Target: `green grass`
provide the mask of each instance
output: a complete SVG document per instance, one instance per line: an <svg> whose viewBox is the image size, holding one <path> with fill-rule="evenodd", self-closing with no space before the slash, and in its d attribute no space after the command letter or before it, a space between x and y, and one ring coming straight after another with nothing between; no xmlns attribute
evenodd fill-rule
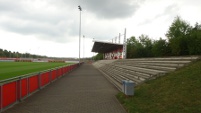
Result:
<svg viewBox="0 0 201 113"><path fill-rule="evenodd" d="M201 61L200 61L193 63L188 66L183 68L164 76L158 78L154 80L148 81L140 85L135 88L135 93L133 97L126 97L124 94L120 93L116 96L129 113L201 113Z"/></svg>
<svg viewBox="0 0 201 113"><path fill-rule="evenodd" d="M54 63L38 62L0 62L0 80L6 79L22 75L32 73L41 71L57 67L59 66L68 65L67 63Z"/></svg>

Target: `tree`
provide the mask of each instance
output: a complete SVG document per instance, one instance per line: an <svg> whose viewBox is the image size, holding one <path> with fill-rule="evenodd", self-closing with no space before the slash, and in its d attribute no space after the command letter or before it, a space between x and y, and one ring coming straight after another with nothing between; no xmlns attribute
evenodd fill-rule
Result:
<svg viewBox="0 0 201 113"><path fill-rule="evenodd" d="M6 50L2 51L4 52L5 57L9 57L9 52Z"/></svg>
<svg viewBox="0 0 201 113"><path fill-rule="evenodd" d="M133 36L129 39L127 39L127 58L137 58L142 56L143 52L140 50L143 49L143 47L141 43L138 41L140 40L138 40Z"/></svg>
<svg viewBox="0 0 201 113"><path fill-rule="evenodd" d="M154 41L152 51L153 55L156 57L169 56L171 51L170 46L169 48L169 43L164 39L160 38L159 40Z"/></svg>
<svg viewBox="0 0 201 113"><path fill-rule="evenodd" d="M197 22L194 27L192 29L190 33L190 36L188 38L188 46L189 54L192 55L200 55L201 53L201 24L200 26Z"/></svg>
<svg viewBox="0 0 201 113"><path fill-rule="evenodd" d="M0 49L0 57L4 57L4 54L3 49Z"/></svg>
<svg viewBox="0 0 201 113"><path fill-rule="evenodd" d="M152 40L147 36L149 35L144 35L142 34L139 38L140 42L143 47L144 48L141 48L142 53L141 56L142 57L152 57L153 56L152 51L153 44Z"/></svg>
<svg viewBox="0 0 201 113"><path fill-rule="evenodd" d="M146 35L141 35L140 37L139 35L139 40L137 39L133 36L129 39L127 41L127 58L135 58L148 57L152 57L153 55L151 50L152 50L153 43L151 39Z"/></svg>
<svg viewBox="0 0 201 113"><path fill-rule="evenodd" d="M96 56L95 55L93 59L96 60L94 61L101 60L103 59L103 54L102 53L98 53Z"/></svg>
<svg viewBox="0 0 201 113"><path fill-rule="evenodd" d="M173 56L174 55L188 55L189 53L187 44L188 40L187 42L187 37L189 36L191 29L192 29L190 25L179 17L177 16L169 28L168 32L166 34L167 37L172 51Z"/></svg>
<svg viewBox="0 0 201 113"><path fill-rule="evenodd" d="M137 41L135 37L133 35L131 38L127 39L127 58L131 58L135 57L133 56L135 52L135 46Z"/></svg>

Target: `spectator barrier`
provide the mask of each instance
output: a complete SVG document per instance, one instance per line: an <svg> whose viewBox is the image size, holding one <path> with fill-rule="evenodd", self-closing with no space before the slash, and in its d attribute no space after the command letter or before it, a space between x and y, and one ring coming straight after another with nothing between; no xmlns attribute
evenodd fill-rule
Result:
<svg viewBox="0 0 201 113"><path fill-rule="evenodd" d="M68 73L79 66L79 64L74 64L72 65L64 66L48 70L46 70L42 72L26 75L16 77L0 81L0 112L2 112L4 111L15 104L28 97L35 92L43 88L47 85L59 78L65 74Z"/></svg>

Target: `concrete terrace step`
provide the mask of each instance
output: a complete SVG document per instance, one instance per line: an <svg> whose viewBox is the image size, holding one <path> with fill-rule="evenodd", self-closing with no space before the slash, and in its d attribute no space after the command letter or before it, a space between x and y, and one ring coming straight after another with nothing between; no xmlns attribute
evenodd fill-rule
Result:
<svg viewBox="0 0 201 113"><path fill-rule="evenodd" d="M126 79L126 78L120 75L119 75L116 73L110 68L109 70L107 69L102 68L101 70L100 68L101 71L107 74L108 74L108 76L114 79L120 84L121 84L122 80Z"/></svg>
<svg viewBox="0 0 201 113"><path fill-rule="evenodd" d="M101 70L99 70L110 82L116 86L118 90L122 91L122 85L110 76L106 73Z"/></svg>
<svg viewBox="0 0 201 113"><path fill-rule="evenodd" d="M157 72L156 74L156 70L151 70L152 72L145 72L145 70L147 71L151 71L149 70L151 69L144 69L140 68L142 70L139 70L139 68L129 66L120 66L109 64L106 65L100 68L99 69L106 74L108 74L109 77L112 78L120 84L121 84L122 80L131 80L135 82L135 84L139 84L144 81L149 79L149 78L162 73L166 73L163 71L157 71ZM134 69L136 70L133 70ZM153 72L154 71L154 74Z"/></svg>
<svg viewBox="0 0 201 113"><path fill-rule="evenodd" d="M170 64L156 63L135 63L137 62L133 63L127 63L123 62L125 63L117 63L115 64L126 65L146 65L157 66L170 67L175 68L182 67L186 64Z"/></svg>
<svg viewBox="0 0 201 113"><path fill-rule="evenodd" d="M150 60L152 61L148 60L144 61L138 60L139 61L133 60L129 60L131 61L124 61L124 63L146 63L144 62L149 63L161 63L174 64L184 64L192 62L188 60L186 61L169 61L165 60L165 61L160 60L162 61L158 60Z"/></svg>
<svg viewBox="0 0 201 113"><path fill-rule="evenodd" d="M122 85L122 80L131 80L135 82L135 84L139 84L150 79L153 79L159 76L164 75L169 72L175 71L178 68L180 68L196 60L201 58L198 56L193 56L191 57L177 57L157 58L143 58L131 59L111 60L103 60L96 63L98 64L96 64L99 70L119 89L121 89Z"/></svg>
<svg viewBox="0 0 201 113"><path fill-rule="evenodd" d="M97 68L99 68L107 64L109 64L118 60L102 60L95 62L93 65Z"/></svg>
<svg viewBox="0 0 201 113"><path fill-rule="evenodd" d="M144 73L134 71L130 70L125 70L127 69L117 67L116 69L124 73L132 75L137 78L141 80L144 80L150 78L152 75Z"/></svg>
<svg viewBox="0 0 201 113"><path fill-rule="evenodd" d="M111 71L115 74L123 76L125 78L122 80L128 80L132 79L137 82L141 82L139 81L143 80L145 79L140 79L139 76L136 76L132 74L124 72L125 71L119 70L119 69L114 67L114 68L109 71Z"/></svg>
<svg viewBox="0 0 201 113"><path fill-rule="evenodd" d="M144 73L154 75L164 73L168 73L165 71L163 71L151 69L143 68L130 66L120 65L115 65L113 66L124 68L122 69L132 70L132 71Z"/></svg>
<svg viewBox="0 0 201 113"><path fill-rule="evenodd" d="M116 73L115 74L125 77L123 78L126 78L121 80L132 80L136 83L140 83L141 82L144 80L146 80L141 78L141 80L139 76L136 76L132 74L124 72L118 69L113 68L115 69L111 70Z"/></svg>
<svg viewBox="0 0 201 113"><path fill-rule="evenodd" d="M152 69L164 71L172 71L176 70L176 67L170 67L158 66L150 65L136 64L121 64L127 66L139 67L143 68Z"/></svg>
<svg viewBox="0 0 201 113"><path fill-rule="evenodd" d="M126 75L127 74L131 75L136 78L140 80L144 80L150 77L152 75L147 74L134 71L125 69L123 68L112 65L110 65L110 69L114 69L116 70L113 72L117 72L124 73ZM107 67L107 69L108 69L108 68Z"/></svg>
<svg viewBox="0 0 201 113"><path fill-rule="evenodd" d="M104 73L108 75L108 77L112 78L113 79L116 81L116 85L118 83L120 86L122 82L122 78L118 77L120 76L117 76L111 72L109 71L104 71Z"/></svg>
<svg viewBox="0 0 201 113"><path fill-rule="evenodd" d="M145 81L150 79L150 77L154 76L152 75L153 76L143 74L143 73L136 72L123 69L120 69L117 67L110 65L108 66L107 64L107 66L100 68L102 72L106 73L109 76L118 82L119 84L123 84L121 83L123 79L124 80L130 80L134 81L136 85L141 83ZM108 67L110 68L107 68ZM144 77L145 76L147 77Z"/></svg>
<svg viewBox="0 0 201 113"><path fill-rule="evenodd" d="M164 61L168 60L169 61L173 61L173 60L177 61L184 60L182 61L186 60L190 60L190 61L199 59L201 57L199 56L194 56L190 57L171 57L157 58L142 58L128 59L123 59L118 61L130 61L128 60L137 61L151 61L149 60L153 61L155 60L158 61Z"/></svg>

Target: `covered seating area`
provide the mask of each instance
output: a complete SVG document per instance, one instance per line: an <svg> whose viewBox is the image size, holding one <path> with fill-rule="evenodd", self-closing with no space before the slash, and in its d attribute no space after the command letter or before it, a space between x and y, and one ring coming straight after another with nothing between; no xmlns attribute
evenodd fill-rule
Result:
<svg viewBox="0 0 201 113"><path fill-rule="evenodd" d="M124 44L115 43L100 41L94 41L94 46L93 44L92 52L101 53L105 54L104 55L104 59L122 59L123 45Z"/></svg>

